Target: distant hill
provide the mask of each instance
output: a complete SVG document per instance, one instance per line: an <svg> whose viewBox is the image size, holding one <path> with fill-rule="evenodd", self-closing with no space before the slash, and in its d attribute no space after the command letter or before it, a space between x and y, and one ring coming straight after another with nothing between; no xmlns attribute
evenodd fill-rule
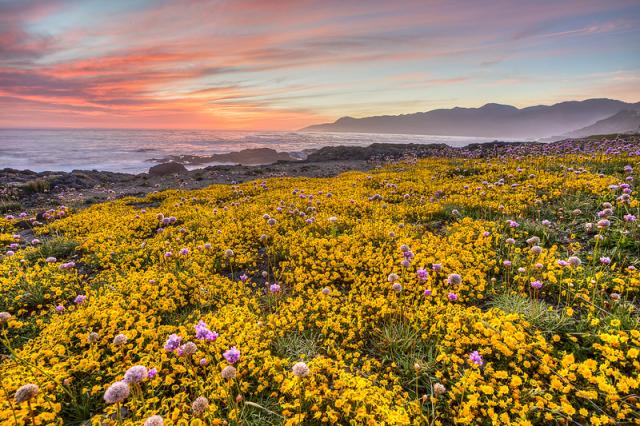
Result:
<svg viewBox="0 0 640 426"><path fill-rule="evenodd" d="M609 99L591 99L583 101L569 101L548 106L538 105L519 109L513 106L490 103L478 108L466 108L438 109L426 112L392 116L378 116L361 118L343 117L334 122L306 127L301 131L317 131L340 132L417 134L529 139L535 139L561 135L593 125L597 122L611 117L624 110L640 111L640 103L630 103Z"/></svg>
<svg viewBox="0 0 640 426"><path fill-rule="evenodd" d="M568 137L573 138L586 137L592 135L596 135L616 133L636 133L640 132L640 110L623 110L609 117L598 121L591 125L562 135L562 137Z"/></svg>

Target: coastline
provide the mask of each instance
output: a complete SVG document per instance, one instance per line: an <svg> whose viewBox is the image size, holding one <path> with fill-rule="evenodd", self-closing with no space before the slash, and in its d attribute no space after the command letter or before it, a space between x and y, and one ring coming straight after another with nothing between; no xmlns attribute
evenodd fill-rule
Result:
<svg viewBox="0 0 640 426"><path fill-rule="evenodd" d="M38 172L6 168L0 170L0 215L16 214L26 210L39 210L64 205L81 208L97 203L127 196L141 197L149 193L171 189L198 189L214 184L230 184L275 177L331 177L347 171L365 171L392 162L430 157L459 158L488 158L542 154L591 153L602 150L604 141L610 149L629 149L635 146L640 156L640 134L630 135L605 135L547 143L531 142L495 142L471 144L464 147L453 147L443 144L397 144L375 143L365 147L351 146L330 146L308 152L305 159L297 160L293 159L283 160L285 153L268 152L263 149L239 151L226 156L237 161L260 162L260 155L267 155L269 164L236 164L214 165L188 170L183 164L169 163L174 166L159 174L149 173L134 174L91 170L74 170L70 172L44 171ZM196 157L189 156L189 164L197 163ZM166 158L171 162L177 158Z"/></svg>

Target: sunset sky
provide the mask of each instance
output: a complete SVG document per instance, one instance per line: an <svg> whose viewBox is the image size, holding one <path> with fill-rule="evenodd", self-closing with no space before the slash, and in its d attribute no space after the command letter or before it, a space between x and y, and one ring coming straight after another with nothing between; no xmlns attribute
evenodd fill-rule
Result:
<svg viewBox="0 0 640 426"><path fill-rule="evenodd" d="M130 0L126 1L0 0L0 127L84 127L290 130L348 115L356 117L383 114L399 114L455 106L479 106L490 101L521 106L595 97L606 97L635 102L640 101L640 1L591 0L577 1L348 1L344 0L166 1Z"/></svg>

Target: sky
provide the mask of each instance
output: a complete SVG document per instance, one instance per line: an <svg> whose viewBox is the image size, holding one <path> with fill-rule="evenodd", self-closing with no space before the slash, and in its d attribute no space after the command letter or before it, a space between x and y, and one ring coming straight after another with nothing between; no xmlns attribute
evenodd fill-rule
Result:
<svg viewBox="0 0 640 426"><path fill-rule="evenodd" d="M318 0L159 1L141 0L0 0L0 127L143 128L186 129L291 130L348 116L395 115L457 106L476 107L492 102L523 106L605 97L631 102L640 102L640 0L540 0L536 1L432 0Z"/></svg>

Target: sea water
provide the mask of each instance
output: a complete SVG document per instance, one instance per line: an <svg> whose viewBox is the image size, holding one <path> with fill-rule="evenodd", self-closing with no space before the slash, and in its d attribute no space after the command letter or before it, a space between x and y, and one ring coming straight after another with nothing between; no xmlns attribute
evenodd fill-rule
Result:
<svg viewBox="0 0 640 426"><path fill-rule="evenodd" d="M145 172L160 159L173 155L192 155L205 156L255 148L269 148L284 152L301 153L309 149L315 149L327 146L365 146L375 143L415 143L419 144L442 143L455 147L494 140L489 138L445 136L317 132L272 132L189 130L72 129L0 129L0 168L26 169L39 172L48 171L96 170L135 173ZM205 167L212 163L197 166Z"/></svg>

